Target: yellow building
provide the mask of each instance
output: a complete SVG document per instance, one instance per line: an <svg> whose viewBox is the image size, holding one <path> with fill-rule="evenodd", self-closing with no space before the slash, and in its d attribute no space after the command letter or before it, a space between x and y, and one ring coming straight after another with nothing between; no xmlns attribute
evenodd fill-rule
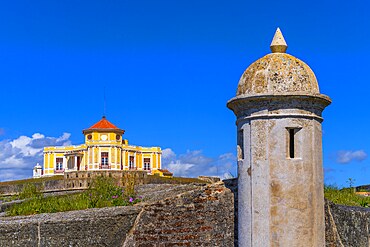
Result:
<svg viewBox="0 0 370 247"><path fill-rule="evenodd" d="M48 147L44 147L44 155L43 176L62 175L66 172L73 171L122 170L143 170L148 172L148 174L153 174L156 170L161 169L161 151L160 147L145 147L129 145L127 140L123 138L124 130L118 128L110 122L103 116L101 120L89 128L82 131L85 137L85 144L74 146Z"/></svg>

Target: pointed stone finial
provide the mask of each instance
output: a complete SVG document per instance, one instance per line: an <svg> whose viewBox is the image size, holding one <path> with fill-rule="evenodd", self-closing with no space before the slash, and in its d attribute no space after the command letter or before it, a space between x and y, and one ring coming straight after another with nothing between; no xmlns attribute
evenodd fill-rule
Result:
<svg viewBox="0 0 370 247"><path fill-rule="evenodd" d="M277 28L277 29L274 36L270 46L271 51L274 53L285 53L287 49L288 46L287 45L280 29L281 28Z"/></svg>

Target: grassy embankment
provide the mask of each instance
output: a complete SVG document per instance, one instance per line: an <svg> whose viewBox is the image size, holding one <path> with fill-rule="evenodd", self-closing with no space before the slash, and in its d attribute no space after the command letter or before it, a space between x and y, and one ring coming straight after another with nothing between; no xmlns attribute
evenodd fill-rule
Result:
<svg viewBox="0 0 370 247"><path fill-rule="evenodd" d="M16 180L14 181L0 182L0 185L23 185L21 192L12 196L0 196L0 202L8 202L20 199L26 199L25 202L10 207L7 211L7 215L11 216L18 215L27 215L41 213L48 213L87 209L88 208L102 207L119 206L131 205L139 201L139 198L135 197L135 193L134 189L135 185L135 180L129 178L129 185L124 189L115 185L112 179L105 179L98 178L86 192L59 196L52 196L46 197L40 192L43 190L42 183L51 180L61 180L65 178L62 176L51 176L53 177L48 177L33 179ZM149 183L164 183L177 184L200 183L209 183L195 178L188 178L178 177L168 178L156 176L148 177Z"/></svg>
<svg viewBox="0 0 370 247"><path fill-rule="evenodd" d="M12 186L23 185L27 185L31 184L36 186L36 187L41 185L42 184L47 181L58 180L62 180L65 178L62 176L51 176L53 177L33 178L18 180L14 180L10 181L0 182L0 187L3 186ZM2 196L1 191L0 189L0 202L8 202L20 199L24 199L19 197L19 193L11 196Z"/></svg>
<svg viewBox="0 0 370 247"><path fill-rule="evenodd" d="M355 194L355 188L347 188L339 189L334 186L325 186L324 190L325 198L333 202L333 203L351 206L369 207L370 205L370 197L367 197Z"/></svg>
<svg viewBox="0 0 370 247"><path fill-rule="evenodd" d="M116 185L114 179L105 177L96 177L93 181L89 189L82 193L59 196L54 196L44 197L41 191L42 188L37 187L35 184L31 183L26 184L18 196L19 199L27 199L23 202L12 206L6 210L6 216L29 215L43 213L51 213L85 209L92 208L96 208L116 206L125 206L132 205L140 201L140 197L136 197L134 188L135 184L134 179L128 182L128 185L124 188Z"/></svg>

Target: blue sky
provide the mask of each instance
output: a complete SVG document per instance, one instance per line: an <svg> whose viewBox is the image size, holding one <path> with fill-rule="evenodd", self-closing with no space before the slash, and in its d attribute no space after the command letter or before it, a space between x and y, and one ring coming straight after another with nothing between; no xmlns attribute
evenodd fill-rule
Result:
<svg viewBox="0 0 370 247"><path fill-rule="evenodd" d="M126 131L125 135L130 143L145 146L161 146L165 151L164 164L180 175L203 174L222 175L226 172L236 173L235 156L235 116L225 105L235 94L239 77L251 63L269 52L269 46L275 30L279 25L289 46L288 52L306 62L314 71L319 81L321 92L330 96L334 102L324 111L323 136L325 183L345 186L349 177L355 179L357 185L370 183L369 157L370 135L367 127L370 117L367 100L370 86L367 73L370 69L370 15L367 14L370 4L364 1L313 1L309 3L290 1L205 1L139 1L15 1L0 2L0 181L31 176L31 169L40 159L42 144L55 145L79 144L83 142L82 130L97 122L103 114L103 92L105 87L107 102L106 116L109 120Z"/></svg>

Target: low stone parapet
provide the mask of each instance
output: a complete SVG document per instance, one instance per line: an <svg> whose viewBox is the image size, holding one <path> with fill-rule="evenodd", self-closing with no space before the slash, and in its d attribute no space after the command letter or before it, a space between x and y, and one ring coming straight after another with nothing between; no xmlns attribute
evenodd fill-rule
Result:
<svg viewBox="0 0 370 247"><path fill-rule="evenodd" d="M144 197L144 202L129 207L116 207L49 214L43 214L32 216L0 217L0 246L62 246L123 246L127 247L146 246L232 246L234 237L233 232L233 208L229 206L233 204L233 196L230 190L224 187L222 183L205 186L192 184L183 185L159 184L151 184L139 186L138 190Z"/></svg>
<svg viewBox="0 0 370 247"><path fill-rule="evenodd" d="M0 246L88 246L121 246L125 239L141 209L140 207L115 207L114 209L110 208L93 209L60 213L35 215L35 216L12 217L0 219Z"/></svg>

